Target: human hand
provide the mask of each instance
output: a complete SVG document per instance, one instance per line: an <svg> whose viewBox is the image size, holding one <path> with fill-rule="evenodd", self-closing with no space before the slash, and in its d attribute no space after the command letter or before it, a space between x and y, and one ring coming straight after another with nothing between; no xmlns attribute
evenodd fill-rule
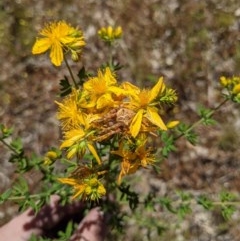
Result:
<svg viewBox="0 0 240 241"><path fill-rule="evenodd" d="M51 197L49 205L45 205L36 215L32 209L27 210L18 216L14 218L9 222L0 228L0 241L28 241L33 234L40 236L49 233L65 220L72 216L77 216L77 214L80 218L83 216L83 212L85 208L84 204L80 202L74 202L65 206L59 205L60 197L55 195ZM94 208L82 219L78 226L78 227L72 236L70 241L82 241L80 240L89 241L103 241L105 234L105 227L104 216L100 209L101 208Z"/></svg>

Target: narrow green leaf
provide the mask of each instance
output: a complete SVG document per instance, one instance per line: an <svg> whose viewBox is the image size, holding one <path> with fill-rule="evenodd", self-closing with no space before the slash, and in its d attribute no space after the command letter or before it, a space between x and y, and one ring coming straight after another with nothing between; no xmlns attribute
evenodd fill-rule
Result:
<svg viewBox="0 0 240 241"><path fill-rule="evenodd" d="M7 199L11 196L12 192L12 189L9 189L7 190L3 193L1 194L0 199L0 203L5 203L3 202L7 201Z"/></svg>

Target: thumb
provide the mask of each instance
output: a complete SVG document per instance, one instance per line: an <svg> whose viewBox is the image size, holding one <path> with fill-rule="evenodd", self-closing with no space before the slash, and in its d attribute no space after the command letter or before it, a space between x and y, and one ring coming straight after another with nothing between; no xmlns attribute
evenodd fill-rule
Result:
<svg viewBox="0 0 240 241"><path fill-rule="evenodd" d="M98 207L91 210L80 223L77 229L71 238L70 241L83 241L81 240L88 241L103 241L106 234L106 226L103 213Z"/></svg>

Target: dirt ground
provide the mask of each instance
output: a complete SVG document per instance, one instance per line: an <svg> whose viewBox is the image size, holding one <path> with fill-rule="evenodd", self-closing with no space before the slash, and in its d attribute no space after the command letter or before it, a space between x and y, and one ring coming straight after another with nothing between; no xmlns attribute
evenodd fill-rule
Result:
<svg viewBox="0 0 240 241"><path fill-rule="evenodd" d="M178 105L171 111L178 119L187 123L197 120L196 110L200 104L210 108L217 106L222 101L218 80L221 75L231 76L240 74L240 9L239 0L209 0L205 1L195 0L101 0L97 1L91 0L74 1L52 0L45 1L31 0L1 0L0 5L0 122L15 127L14 136L22 136L27 153L34 152L42 156L50 147L59 145L59 129L56 117L56 106L54 102L59 90L58 80L68 73L64 67L54 68L46 56L31 56L31 48L38 31L47 20L66 20L74 26L78 26L83 30L87 43L81 63L71 65L76 72L83 65L89 70L95 72L105 58L107 50L96 36L98 28L108 25L122 26L124 35L116 49L115 55L125 67L119 71L119 80L128 80L143 86L151 86L153 79L164 76L166 83L176 89L179 97ZM216 193L220 190L225 189L240 193L240 161L239 157L240 131L240 107L229 103L214 115L219 124L213 127L200 127L196 130L200 136L198 146L193 146L182 140L178 140L178 150L162 166L162 172L152 177L148 186L164 188L165 192L178 188L196 193ZM224 240L240 241L239 211L229 225L216 214L208 216L197 209L175 232L166 232L160 240ZM7 162L9 156L0 145L1 154L0 161L0 192L4 191L12 183L14 176L14 167ZM1 225L16 210L5 206L0 209L0 221ZM125 240L140 240L129 231L129 235ZM167 217L171 223L171 217Z"/></svg>

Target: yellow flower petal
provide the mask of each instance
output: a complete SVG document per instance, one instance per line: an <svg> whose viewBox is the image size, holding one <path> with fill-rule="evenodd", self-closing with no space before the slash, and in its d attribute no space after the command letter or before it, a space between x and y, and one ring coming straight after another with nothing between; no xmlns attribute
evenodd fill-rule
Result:
<svg viewBox="0 0 240 241"><path fill-rule="evenodd" d="M37 39L37 40L33 46L32 49L32 54L40 54L45 52L51 47L51 43L48 38L43 38L41 39Z"/></svg>
<svg viewBox="0 0 240 241"><path fill-rule="evenodd" d="M155 85L150 91L149 103L151 102L157 97L161 90L164 84L163 83L163 77L161 77Z"/></svg>
<svg viewBox="0 0 240 241"><path fill-rule="evenodd" d="M64 184L72 185L76 185L77 184L76 179L72 178L58 178L57 180Z"/></svg>
<svg viewBox="0 0 240 241"><path fill-rule="evenodd" d="M97 104L97 109L99 109L109 106L109 107L114 105L114 102L110 93L109 93L102 95L99 99L98 97Z"/></svg>
<svg viewBox="0 0 240 241"><path fill-rule="evenodd" d="M127 91L127 93L132 94L134 94L135 95L140 93L140 89L136 86L129 82L123 82L125 83L121 83L123 84L121 85L123 89Z"/></svg>
<svg viewBox="0 0 240 241"><path fill-rule="evenodd" d="M72 197L72 199L74 199L78 197L79 195L81 198L84 193L86 188L86 185L84 184L80 184L82 185L78 185L75 189L75 193Z"/></svg>
<svg viewBox="0 0 240 241"><path fill-rule="evenodd" d="M79 128L80 129L74 129L66 132L65 135L65 141L61 144L60 149L61 149L72 146L75 142L80 141L85 135L85 134L84 130Z"/></svg>
<svg viewBox="0 0 240 241"><path fill-rule="evenodd" d="M172 128L176 127L179 123L179 121L175 120L176 121L171 121L167 123L167 128L171 129Z"/></svg>
<svg viewBox="0 0 240 241"><path fill-rule="evenodd" d="M99 195L100 196L104 196L106 194L106 190L104 186L103 185L99 185L97 191L97 192Z"/></svg>
<svg viewBox="0 0 240 241"><path fill-rule="evenodd" d="M53 44L50 52L50 58L52 63L56 66L60 66L63 60L63 51L60 43L58 42L57 42Z"/></svg>
<svg viewBox="0 0 240 241"><path fill-rule="evenodd" d="M117 96L126 95L127 94L126 91L121 88L120 88L116 86L110 86L108 90L112 93Z"/></svg>
<svg viewBox="0 0 240 241"><path fill-rule="evenodd" d="M114 34L116 38L120 38L122 35L122 27L118 26L115 30Z"/></svg>
<svg viewBox="0 0 240 241"><path fill-rule="evenodd" d="M233 89L232 92L233 90L233 94L237 94L240 93L240 84L236 84Z"/></svg>
<svg viewBox="0 0 240 241"><path fill-rule="evenodd" d="M74 192L75 192L73 197L71 198L74 199L79 196L81 197L84 193L85 192L86 184L84 183L78 182L80 181L74 178L58 178L57 180L62 183L65 184L73 186Z"/></svg>
<svg viewBox="0 0 240 241"><path fill-rule="evenodd" d="M98 155L96 150L92 144L88 143L87 144L89 150L96 159L99 165L101 165L101 160Z"/></svg>
<svg viewBox="0 0 240 241"><path fill-rule="evenodd" d="M226 77L222 76L220 78L220 82L222 86L226 87L227 86L229 81L228 80Z"/></svg>
<svg viewBox="0 0 240 241"><path fill-rule="evenodd" d="M76 146L72 146L74 147L70 148L67 154L67 158L70 159L72 159L74 155L75 155L77 151L77 147Z"/></svg>
<svg viewBox="0 0 240 241"><path fill-rule="evenodd" d="M105 70L104 77L107 84L109 86L117 84L117 81L114 75L114 74L108 66Z"/></svg>
<svg viewBox="0 0 240 241"><path fill-rule="evenodd" d="M130 132L133 137L136 137L138 134L140 130L142 121L143 113L143 109L140 109L134 117L131 123L130 128Z"/></svg>
<svg viewBox="0 0 240 241"><path fill-rule="evenodd" d="M153 124L157 126L162 130L167 130L167 128L162 119L157 112L157 109L148 107L147 109L146 118Z"/></svg>
<svg viewBox="0 0 240 241"><path fill-rule="evenodd" d="M107 35L111 38L113 34L113 30L112 26L108 26L107 29Z"/></svg>

